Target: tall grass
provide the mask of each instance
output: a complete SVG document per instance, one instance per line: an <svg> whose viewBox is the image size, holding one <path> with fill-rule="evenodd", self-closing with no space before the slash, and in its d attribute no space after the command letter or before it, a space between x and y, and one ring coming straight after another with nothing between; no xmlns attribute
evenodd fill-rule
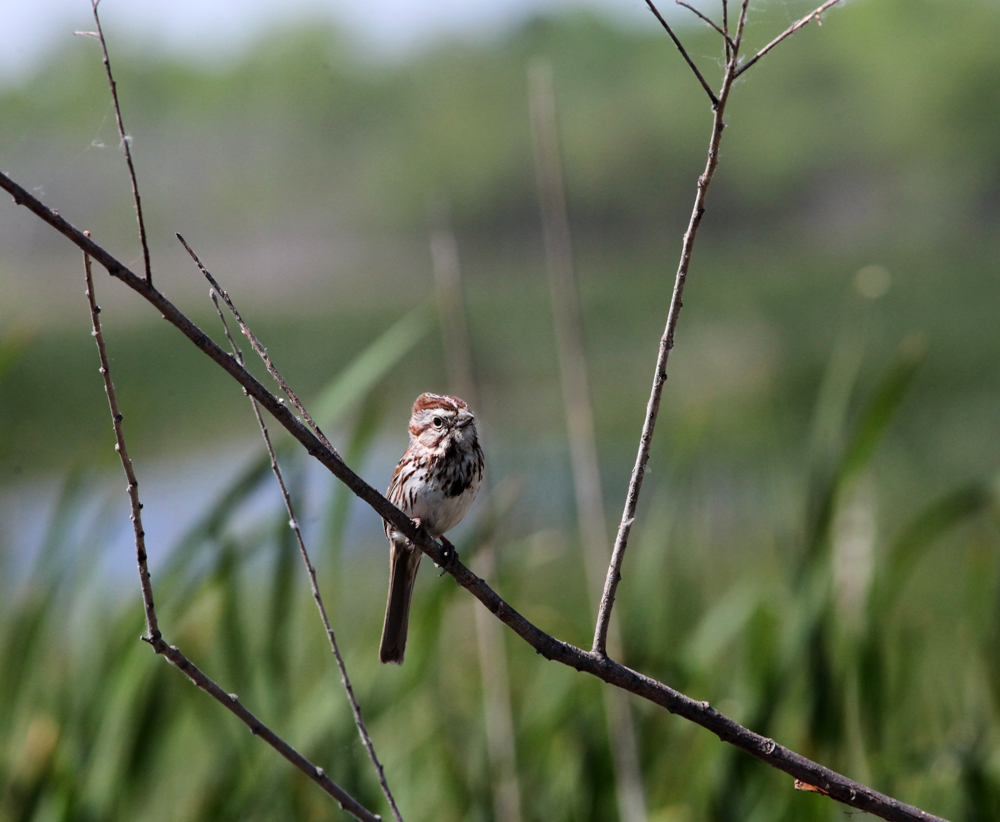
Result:
<svg viewBox="0 0 1000 822"><path fill-rule="evenodd" d="M765 464L739 477L728 476L695 451L680 455L667 476L650 486L618 600L628 664L712 704L760 733L931 811L968 822L999 818L1000 590L995 489L985 482L960 486L922 508L886 512L879 508L892 473L880 470L879 449L919 371L922 349L907 341L868 391L859 376L865 353L846 345L833 355L818 393L812 446L804 464ZM79 820L302 820L338 818L330 801L139 641L143 615L136 590L124 595L95 573L112 530L112 505L87 474L68 477L31 571L0 583L0 821ZM381 795L356 733L279 504L249 528L239 513L270 478L263 458L223 488L205 516L180 539L153 578L167 638L368 806L382 808ZM319 571L335 628L391 784L407 820L488 820L493 804L470 599L449 582L426 572L417 583L407 663L400 669L379 666L376 652L387 573L383 543L345 544L352 499L337 489L312 515L322 519ZM602 820L615 818L615 794L598 683L544 660L509 635L510 670L525 818L535 820ZM653 820L833 820L845 811L822 797L793 790L790 780L691 725L637 702L643 772ZM521 499L500 522L471 527L458 548L471 556L487 528L498 546L498 589L531 619L568 641L585 642L593 625L575 542L556 530L521 527L531 501ZM377 384L427 329L429 317L422 308L386 333L312 405L322 425L340 427L350 463L364 466L383 421ZM299 492L307 478L304 456L286 448L280 456Z"/></svg>

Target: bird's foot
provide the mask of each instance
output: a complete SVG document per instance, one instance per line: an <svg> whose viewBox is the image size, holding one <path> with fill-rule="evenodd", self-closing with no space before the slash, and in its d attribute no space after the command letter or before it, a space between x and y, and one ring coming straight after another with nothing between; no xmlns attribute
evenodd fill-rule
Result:
<svg viewBox="0 0 1000 822"><path fill-rule="evenodd" d="M418 532L421 536L426 535L426 531L422 523L421 519L416 517L411 519ZM406 537L406 545L409 547L414 547L414 542Z"/></svg>
<svg viewBox="0 0 1000 822"><path fill-rule="evenodd" d="M458 557L458 552L454 545L445 537L442 535L439 539L442 545L443 551L443 562L441 566L442 570L438 577L443 576L451 565Z"/></svg>

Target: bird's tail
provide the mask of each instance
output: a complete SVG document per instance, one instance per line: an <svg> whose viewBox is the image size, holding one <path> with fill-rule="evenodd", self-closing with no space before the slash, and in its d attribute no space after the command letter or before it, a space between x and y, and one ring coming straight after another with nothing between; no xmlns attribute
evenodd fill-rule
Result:
<svg viewBox="0 0 1000 822"><path fill-rule="evenodd" d="M390 581L387 605L379 653L380 661L386 663L402 664L406 645L411 597L422 553L419 548L407 546L405 543L393 541L391 547Z"/></svg>

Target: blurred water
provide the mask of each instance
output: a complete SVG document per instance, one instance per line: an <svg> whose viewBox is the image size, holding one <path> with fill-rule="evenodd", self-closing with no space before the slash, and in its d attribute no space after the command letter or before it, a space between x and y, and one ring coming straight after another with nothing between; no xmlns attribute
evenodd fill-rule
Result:
<svg viewBox="0 0 1000 822"><path fill-rule="evenodd" d="M249 444L145 465L136 460L143 506L142 514L151 571L155 574L182 538L206 515L223 491L259 457L260 450ZM118 471L86 479L83 501L73 513L72 542L81 549L91 535L99 539L100 575L115 587L137 573L133 533L124 476ZM52 477L0 489L0 547L6 554L5 569L15 580L21 579L34 568L53 522L66 480ZM329 498L333 480L323 467L314 462L303 485L306 497L297 501L297 514L307 541L317 538L323 501ZM236 533L252 531L281 508L281 498L275 481L270 477L240 505L233 522ZM377 523L366 523L359 518L351 524L351 537L377 532ZM106 519L110 526L101 528L101 520Z"/></svg>
<svg viewBox="0 0 1000 822"><path fill-rule="evenodd" d="M259 442L247 443L146 464L139 457L133 458L139 480L143 522L151 572L157 573L185 536L198 524L228 489L264 452ZM70 512L70 534L62 543L74 552L96 541L100 565L99 574L112 588L131 581L136 573L135 547L125 480L119 470L84 478L75 503L64 505ZM48 477L0 488L0 570L15 583L23 581L37 564L47 538L56 521L61 498L70 479ZM516 471L518 483L525 483L515 515L515 527L520 531L561 522L571 495L564 446L554 443L520 456L492 442L489 470L498 478ZM315 564L321 564L326 552L325 516L337 481L321 463L279 457L307 546ZM238 505L226 527L234 537L246 540L268 521L285 514L277 483L269 471L261 484ZM344 533L345 552L385 548L381 519L366 505L352 500ZM400 449L399 437L385 437L358 468L364 479L380 490L386 487ZM474 525L482 509L478 502L466 520L451 533L456 542Z"/></svg>

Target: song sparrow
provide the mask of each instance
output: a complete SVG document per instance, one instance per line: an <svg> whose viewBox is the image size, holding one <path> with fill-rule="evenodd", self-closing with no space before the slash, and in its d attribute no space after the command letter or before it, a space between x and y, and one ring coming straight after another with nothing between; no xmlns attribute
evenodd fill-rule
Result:
<svg viewBox="0 0 1000 822"><path fill-rule="evenodd" d="M425 393L415 400L409 425L410 444L394 471L386 497L409 516L433 538L440 538L447 549L454 550L443 534L459 523L472 504L482 480L484 468L484 457L478 442L474 418L464 401L456 397ZM405 650L411 596L422 553L389 523L384 522L385 532L391 544L390 585L379 655L382 663L402 664Z"/></svg>

